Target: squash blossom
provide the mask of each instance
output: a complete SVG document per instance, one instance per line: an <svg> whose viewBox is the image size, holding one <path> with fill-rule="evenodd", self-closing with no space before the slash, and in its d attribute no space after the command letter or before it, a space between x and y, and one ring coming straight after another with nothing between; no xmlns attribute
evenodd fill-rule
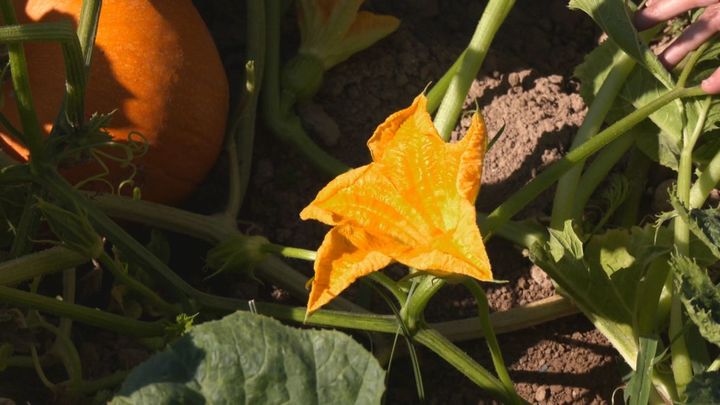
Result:
<svg viewBox="0 0 720 405"><path fill-rule="evenodd" d="M463 275L485 281L492 280L491 268L476 220L475 202L480 186L483 160L486 148L486 133L483 119L479 113L474 114L471 125L464 138L455 144L442 141L426 109L427 99L420 94L410 107L393 114L377 128L368 143L373 163L349 171L332 180L300 214L302 220L314 219L333 226L319 247L314 265L315 274L307 307L308 315L333 299L357 279L382 268L394 261L438 276Z"/></svg>
<svg viewBox="0 0 720 405"><path fill-rule="evenodd" d="M400 22L395 16L379 15L366 11L358 11L364 0L298 0L297 7L299 28L301 39L298 55L288 62L283 70L283 87L293 92L301 99L310 98L321 85L324 72L358 52L367 48L397 29Z"/></svg>

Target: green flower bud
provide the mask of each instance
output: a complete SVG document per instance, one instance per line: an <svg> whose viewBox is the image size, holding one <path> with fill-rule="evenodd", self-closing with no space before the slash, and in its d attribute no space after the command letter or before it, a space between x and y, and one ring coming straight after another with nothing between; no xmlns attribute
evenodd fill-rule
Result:
<svg viewBox="0 0 720 405"><path fill-rule="evenodd" d="M207 261L207 267L217 270L208 277L214 276L221 272L230 271L240 271L252 275L255 266L267 258L268 252L266 248L270 246L270 242L265 238L261 236L249 236L241 235L229 239L219 244L208 252Z"/></svg>
<svg viewBox="0 0 720 405"><path fill-rule="evenodd" d="M317 93L322 83L325 70L321 61L317 58L311 55L298 54L284 65L282 72L282 89L294 94L298 100L303 101L309 99Z"/></svg>

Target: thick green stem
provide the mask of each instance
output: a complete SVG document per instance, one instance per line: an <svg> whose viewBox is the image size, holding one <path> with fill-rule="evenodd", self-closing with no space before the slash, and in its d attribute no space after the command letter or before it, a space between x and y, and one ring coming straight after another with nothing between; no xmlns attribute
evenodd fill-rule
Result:
<svg viewBox="0 0 720 405"><path fill-rule="evenodd" d="M66 77L66 87L65 110L70 126L77 128L82 124L84 117L84 95L86 83L86 77L83 53L78 37L70 22L66 21L46 23L37 23L26 25L17 25L0 27L0 42L6 43L12 46L31 41L55 41L60 42L65 63Z"/></svg>
<svg viewBox="0 0 720 405"><path fill-rule="evenodd" d="M500 237L521 246L529 249L534 243L546 241L548 233L546 228L538 224L529 222L522 222L508 221L497 230L496 234ZM477 215L478 225L483 228L488 214L478 212Z"/></svg>
<svg viewBox="0 0 720 405"><path fill-rule="evenodd" d="M254 143L257 109L265 65L265 6L263 2L252 0L247 0L247 25L246 72L244 102L238 106L237 118L231 123L227 138L227 143L226 147L230 156L229 191L228 203L225 214L234 221L238 214L245 196L250 177L253 147Z"/></svg>
<svg viewBox="0 0 720 405"><path fill-rule="evenodd" d="M449 85L434 120L435 125L439 133L444 140L448 141L461 112L464 100L473 81L477 75L496 33L515 3L515 0L489 0L469 44L464 53L461 65Z"/></svg>
<svg viewBox="0 0 720 405"><path fill-rule="evenodd" d="M440 104L444 95L446 94L451 82L459 70L463 62L463 59L467 51L465 50L460 55L442 77L435 83L427 94L427 107L428 113L432 114L436 111Z"/></svg>
<svg viewBox="0 0 720 405"><path fill-rule="evenodd" d="M636 139L633 133L628 135L621 137L613 141L599 152L595 159L590 163L578 182L579 187L575 191L575 202L572 213L572 218L577 219L581 218L586 206L594 192L605 179L615 165L633 145Z"/></svg>
<svg viewBox="0 0 720 405"><path fill-rule="evenodd" d="M410 296L408 302L404 303L400 313L403 320L411 333L415 333L421 326L423 322L423 313L430 300L445 284L445 280L432 275L425 275L419 283L414 291Z"/></svg>
<svg viewBox="0 0 720 405"><path fill-rule="evenodd" d="M7 261L0 263L0 285L11 286L38 276L50 274L62 271L68 268L72 268L88 261L88 259L74 251L61 246L57 246L49 249L26 255Z"/></svg>
<svg viewBox="0 0 720 405"><path fill-rule="evenodd" d="M683 89L675 89L666 93L618 121L590 139L542 172L530 182L507 199L488 216L485 222L483 231L487 238L542 192L552 185L557 179L577 164L583 161L606 145L614 140L638 123L668 103L678 98L698 96L706 94L698 87Z"/></svg>
<svg viewBox="0 0 720 405"><path fill-rule="evenodd" d="M491 396L506 404L521 404L526 402L515 395L509 394L501 381L494 377L491 373L476 362L458 347L450 342L437 331L430 329L425 329L418 332L414 337L416 341L422 344L440 356L446 361L452 365Z"/></svg>
<svg viewBox="0 0 720 405"><path fill-rule="evenodd" d="M28 67L23 46L20 42L16 42L8 44L8 52L10 64L12 81L20 120L22 124L23 136L21 140L28 149L33 157L34 165L44 161L43 150L43 139L42 130L36 115L31 91L29 81ZM10 0L2 0L0 3L0 10L5 24L10 25L17 24L14 8Z"/></svg>
<svg viewBox="0 0 720 405"><path fill-rule="evenodd" d="M673 291L670 316L669 335L673 340L671 345L672 369L679 395L682 397L686 386L692 379L693 374L691 361L684 334L684 325L681 302L677 292ZM692 170L692 152L697 141L702 132L710 105L710 100L708 96L702 105L696 126L691 134L685 136L679 162L677 188L678 198L685 207L689 207ZM686 256L690 256L690 231L688 225L681 218L676 218L674 222L674 240L677 253Z"/></svg>
<svg viewBox="0 0 720 405"><path fill-rule="evenodd" d="M690 208L698 208L702 207L711 191L713 190L720 181L720 153L717 153L700 174L690 190Z"/></svg>
<svg viewBox="0 0 720 405"><path fill-rule="evenodd" d="M125 285L146 298L155 306L166 314L171 315L176 315L180 313L179 309L174 305L167 302L155 292L144 284L136 280L119 267L118 263L114 260L106 253L102 253L98 260L106 269L110 271L118 282Z"/></svg>
<svg viewBox="0 0 720 405"><path fill-rule="evenodd" d="M30 308L63 317L67 317L77 321L125 335L141 337L156 336L164 336L167 324L164 322L145 322L135 320L99 310L74 304L65 303L56 299L3 286L0 286L0 301L10 304Z"/></svg>
<svg viewBox="0 0 720 405"><path fill-rule="evenodd" d="M77 32L78 39L82 50L84 62L86 78L91 65L95 39L97 31L100 13L102 5L102 0L83 0Z"/></svg>
<svg viewBox="0 0 720 405"><path fill-rule="evenodd" d="M618 59L597 93L590 106L582 124L575 136L571 147L571 151L576 149L597 133L603 123L608 112L629 75L635 67L635 62L631 57L623 53ZM588 187L585 183L580 181L583 169L584 161L579 161L576 166L569 170L561 177L558 183L553 204L551 227L555 229L561 229L566 219L577 218L576 212L584 207L584 203L580 201L576 202L576 192L588 190L584 193L590 195L594 191L594 187Z"/></svg>
<svg viewBox="0 0 720 405"><path fill-rule="evenodd" d="M513 332L542 324L565 317L577 314L579 311L572 301L567 298L557 295L552 296L529 304L519 306L503 311L491 313L489 319L496 334L501 334ZM430 324L433 327L453 342L478 339L484 337L482 331L477 328L478 318L467 318L463 319Z"/></svg>

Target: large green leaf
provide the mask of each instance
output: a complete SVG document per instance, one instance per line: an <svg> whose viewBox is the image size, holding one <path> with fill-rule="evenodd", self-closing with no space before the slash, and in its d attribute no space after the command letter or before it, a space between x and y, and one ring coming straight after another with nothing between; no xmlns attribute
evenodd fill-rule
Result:
<svg viewBox="0 0 720 405"><path fill-rule="evenodd" d="M624 0L570 0L569 7L575 9L580 9L590 16L603 30L615 44L649 71L668 89L673 87L673 79L654 54L640 37L631 20L629 11Z"/></svg>
<svg viewBox="0 0 720 405"><path fill-rule="evenodd" d="M375 404L380 403L384 390L384 371L372 355L350 337L337 331L299 329L286 326L271 318L238 311L218 321L208 322L195 327L163 352L157 354L131 372L111 404Z"/></svg>
<svg viewBox="0 0 720 405"><path fill-rule="evenodd" d="M677 170L683 122L682 123L683 112L678 103L671 103L650 115L650 120L643 121L634 127L632 131L638 131L637 142L639 148L650 157L668 167ZM658 97L665 92L664 88L646 69L634 69L627 78L620 93L609 110L605 120L609 123L615 122ZM622 59L624 53L613 41L605 41L586 56L584 61L575 70L575 75L581 82L581 93L586 103L590 104L615 65Z"/></svg>
<svg viewBox="0 0 720 405"><path fill-rule="evenodd" d="M720 347L720 292L703 269L693 260L685 256L674 255L671 261L671 265L674 271L676 285L682 302L690 318L697 326L699 331L704 338Z"/></svg>
<svg viewBox="0 0 720 405"><path fill-rule="evenodd" d="M632 314L628 304L607 273L599 266L591 266L586 261L587 257L583 257L582 250L577 248L575 243L578 239L571 227L566 226L562 232L557 231L550 233L550 239L547 243L536 242L530 249L530 259L548 273L568 297L575 301L576 305L611 342L629 364L635 366L638 349L632 327Z"/></svg>

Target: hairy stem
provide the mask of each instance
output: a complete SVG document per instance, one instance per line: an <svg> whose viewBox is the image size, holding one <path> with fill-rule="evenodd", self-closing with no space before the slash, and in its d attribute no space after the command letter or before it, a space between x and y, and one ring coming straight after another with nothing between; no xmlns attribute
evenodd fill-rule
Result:
<svg viewBox="0 0 720 405"><path fill-rule="evenodd" d="M464 101L472 82L476 77L488 51L492 40L515 3L515 0L489 0L469 44L464 53L461 65L450 83L444 96L434 120L434 124L442 138L447 141L460 115Z"/></svg>

